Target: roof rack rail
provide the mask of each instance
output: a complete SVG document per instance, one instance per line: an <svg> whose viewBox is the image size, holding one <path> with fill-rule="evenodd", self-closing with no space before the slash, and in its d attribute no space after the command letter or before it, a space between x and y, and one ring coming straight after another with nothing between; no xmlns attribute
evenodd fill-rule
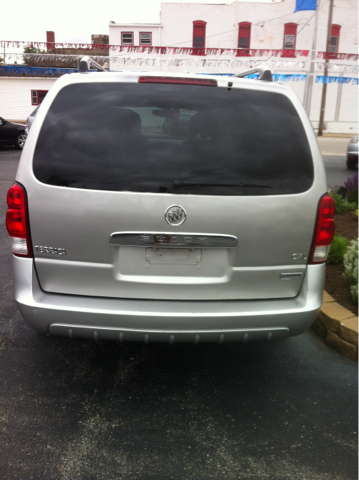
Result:
<svg viewBox="0 0 359 480"><path fill-rule="evenodd" d="M79 73L86 73L90 72L91 66L95 68L98 71L102 71L107 72L107 70L102 66L88 56L83 56L85 57L82 57L79 63Z"/></svg>
<svg viewBox="0 0 359 480"><path fill-rule="evenodd" d="M259 80L264 81L273 82L273 79L271 71L268 66L262 65L264 66L258 66L245 71L234 75L234 77L245 77L248 75L252 74L259 73Z"/></svg>

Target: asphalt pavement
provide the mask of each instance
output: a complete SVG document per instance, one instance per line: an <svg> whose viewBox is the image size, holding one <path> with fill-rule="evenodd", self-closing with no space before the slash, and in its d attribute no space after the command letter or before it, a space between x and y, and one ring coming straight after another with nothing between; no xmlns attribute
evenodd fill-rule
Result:
<svg viewBox="0 0 359 480"><path fill-rule="evenodd" d="M346 151L350 138L326 137L319 137L318 141L323 157L326 169L327 181L328 187L332 188L343 185L346 180L356 172L346 169Z"/></svg>
<svg viewBox="0 0 359 480"><path fill-rule="evenodd" d="M342 357L310 333L271 343L204 345L127 344L43 336L29 328L18 313L12 297L11 253L4 224L6 192L14 178L19 154L10 148L0 150L0 319L0 480L88 480L137 479L150 480L181 479L357 480L357 364ZM334 156L335 171L348 178L344 157ZM340 183L339 177L332 177L336 185Z"/></svg>

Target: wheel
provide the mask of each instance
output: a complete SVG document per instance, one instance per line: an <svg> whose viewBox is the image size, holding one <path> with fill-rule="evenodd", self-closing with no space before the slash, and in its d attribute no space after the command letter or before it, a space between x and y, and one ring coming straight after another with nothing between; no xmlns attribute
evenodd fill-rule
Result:
<svg viewBox="0 0 359 480"><path fill-rule="evenodd" d="M24 146L26 138L26 134L23 132L22 132L18 134L16 138L15 145L14 145L16 149L22 150Z"/></svg>
<svg viewBox="0 0 359 480"><path fill-rule="evenodd" d="M347 156L347 160L346 163L347 169L351 170L355 170L357 167L358 163L358 159L356 158L348 158Z"/></svg>

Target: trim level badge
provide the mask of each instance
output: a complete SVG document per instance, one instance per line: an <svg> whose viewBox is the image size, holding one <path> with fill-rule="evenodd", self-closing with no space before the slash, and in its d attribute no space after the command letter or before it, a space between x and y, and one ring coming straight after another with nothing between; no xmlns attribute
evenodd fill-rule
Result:
<svg viewBox="0 0 359 480"><path fill-rule="evenodd" d="M176 205L170 205L172 206L168 207L165 213L165 218L166 222L172 226L179 226L183 224L185 222L186 218L186 213L182 206Z"/></svg>

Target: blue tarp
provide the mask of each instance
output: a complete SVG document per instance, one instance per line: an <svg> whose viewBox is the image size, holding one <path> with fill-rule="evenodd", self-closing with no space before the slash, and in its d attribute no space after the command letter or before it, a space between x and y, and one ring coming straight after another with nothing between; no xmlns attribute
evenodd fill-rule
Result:
<svg viewBox="0 0 359 480"><path fill-rule="evenodd" d="M0 66L0 71L4 73L4 72L8 73L19 74L19 75L24 73L29 75L33 74L37 74L46 75L44 74L50 75L71 73L75 73L79 70L75 69L63 68L57 68L55 67L51 68L43 67L45 68L39 67L17 66Z"/></svg>

